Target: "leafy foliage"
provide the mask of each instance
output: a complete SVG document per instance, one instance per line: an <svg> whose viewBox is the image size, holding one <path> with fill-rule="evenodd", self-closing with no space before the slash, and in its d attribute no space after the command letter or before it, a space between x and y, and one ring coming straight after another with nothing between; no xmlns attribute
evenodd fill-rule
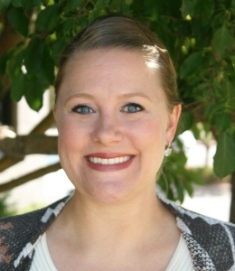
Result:
<svg viewBox="0 0 235 271"><path fill-rule="evenodd" d="M38 110L42 107L42 96L44 91L53 84L59 54L64 45L79 31L85 27L98 16L114 12L118 12L133 16L148 25L163 41L167 46L177 68L179 92L184 105L183 126L180 132L191 130L196 138L200 138L196 124L201 121L208 131L212 131L215 138L219 143L215 157L214 170L219 177L223 177L235 171L235 78L235 0L181 0L177 1L173 0L91 0L0 0L0 12L6 14L7 20L13 29L19 33L21 40L12 50L0 57L0 77L7 76L11 86L11 97L18 102L24 95L31 109ZM191 184L198 178L187 175L184 169L186 161L183 148L179 148L183 158L177 158L173 155L165 165L164 173L170 183L169 187L175 187L175 191L168 189L169 197L182 200L184 191L192 192ZM159 182L165 190L163 178Z"/></svg>
<svg viewBox="0 0 235 271"><path fill-rule="evenodd" d="M166 194L168 198L172 200L177 201L183 202L184 198L184 193L187 192L191 197L193 194L193 184L198 184L202 185L204 183L202 176L199 172L191 170L185 170L185 166L187 159L183 151L183 146L181 142L177 139L177 151L172 153L166 160L163 166L162 173L159 178L158 183L163 190Z"/></svg>
<svg viewBox="0 0 235 271"><path fill-rule="evenodd" d="M3 194L2 196L1 194L0 201L0 218L14 215L16 214L16 209L15 211L14 206L9 206L9 203L8 205L7 201L9 194Z"/></svg>
<svg viewBox="0 0 235 271"><path fill-rule="evenodd" d="M221 134L221 135L218 142L218 146L217 151L215 157L215 173L220 177L226 176L234 170L235 160L235 135L227 132L225 132Z"/></svg>

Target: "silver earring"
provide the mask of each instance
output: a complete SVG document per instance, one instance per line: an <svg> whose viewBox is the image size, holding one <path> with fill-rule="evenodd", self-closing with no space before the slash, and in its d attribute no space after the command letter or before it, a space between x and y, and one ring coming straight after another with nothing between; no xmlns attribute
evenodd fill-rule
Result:
<svg viewBox="0 0 235 271"><path fill-rule="evenodd" d="M172 151L172 149L170 145L171 145L170 142L164 152L164 156L167 157L171 155Z"/></svg>

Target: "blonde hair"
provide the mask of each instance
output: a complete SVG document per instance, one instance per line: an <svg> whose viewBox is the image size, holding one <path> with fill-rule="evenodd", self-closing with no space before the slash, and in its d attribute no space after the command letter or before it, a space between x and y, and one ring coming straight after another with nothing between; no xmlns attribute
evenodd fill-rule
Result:
<svg viewBox="0 0 235 271"><path fill-rule="evenodd" d="M62 52L59 64L57 77L55 83L55 92L57 97L62 80L63 81L66 64L75 54L97 49L116 48L121 48L126 50L143 52L143 54L153 65L157 66L160 73L161 82L167 99L169 108L170 110L176 105L180 103L177 91L176 72L169 54L165 47L155 34L151 30L141 23L134 19L123 15L113 15L100 18L96 20L73 39L71 43L66 46Z"/></svg>

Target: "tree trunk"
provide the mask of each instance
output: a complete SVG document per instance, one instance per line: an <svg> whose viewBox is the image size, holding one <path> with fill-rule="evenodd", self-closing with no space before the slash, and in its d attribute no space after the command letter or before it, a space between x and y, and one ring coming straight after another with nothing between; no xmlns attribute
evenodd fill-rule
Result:
<svg viewBox="0 0 235 271"><path fill-rule="evenodd" d="M231 199L230 214L230 222L234 223L235 225L235 171L234 171L231 176Z"/></svg>

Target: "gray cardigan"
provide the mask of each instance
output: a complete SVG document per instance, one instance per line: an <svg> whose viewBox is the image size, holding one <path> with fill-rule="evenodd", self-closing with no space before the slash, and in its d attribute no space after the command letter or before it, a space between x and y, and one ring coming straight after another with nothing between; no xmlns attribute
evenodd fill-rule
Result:
<svg viewBox="0 0 235 271"><path fill-rule="evenodd" d="M235 225L223 222L189 211L162 197L160 199L176 217L177 224L186 242L191 255L195 270L200 271L222 271L235 270ZM34 248L37 241L46 230L60 212L70 198L70 196L58 201L47 207L33 212L17 216L4 218L0 220L0 271L29 271L35 251Z"/></svg>

